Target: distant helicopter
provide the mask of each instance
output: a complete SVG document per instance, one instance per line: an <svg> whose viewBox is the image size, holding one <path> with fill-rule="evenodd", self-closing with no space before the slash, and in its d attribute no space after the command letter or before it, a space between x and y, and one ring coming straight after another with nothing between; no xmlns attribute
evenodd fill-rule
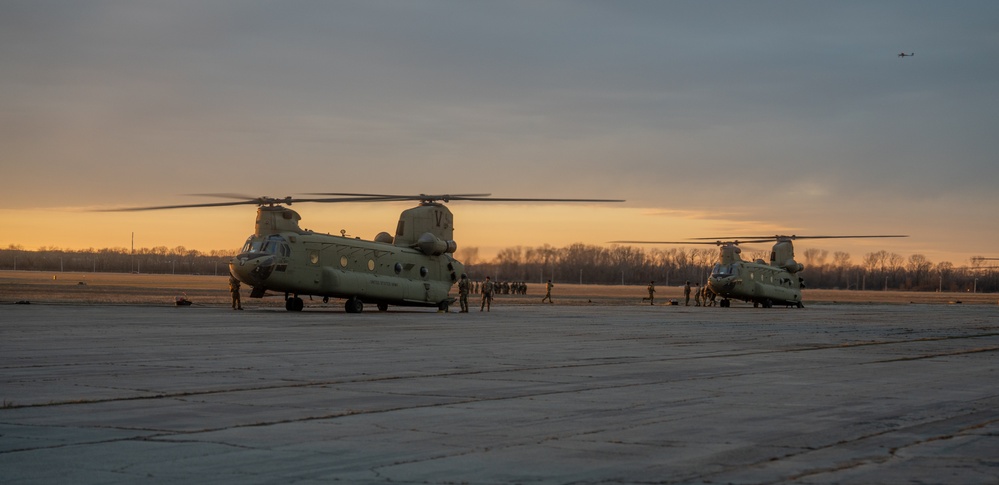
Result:
<svg viewBox="0 0 999 485"><path fill-rule="evenodd" d="M284 293L286 311L302 311L304 307L302 296L320 296L325 304L333 297L346 299L345 310L349 313L361 312L365 303L375 304L380 311L386 311L389 305L431 307L446 311L455 300L448 292L465 271L463 265L452 256L458 246L453 239L453 214L443 203L455 201L528 202L624 202L610 199L494 198L487 194L398 195L330 193L318 198L292 198L250 197L237 194L200 194L239 200L224 202L113 209L107 211L139 211L243 205L258 205L254 233L248 237L239 253L229 263L230 274L252 288L250 297L261 298L269 291ZM298 225L301 215L288 207L294 203L392 202L393 201L418 201L420 205L401 212L394 236L382 231L371 241L348 237L343 230L339 236L304 230Z"/></svg>
<svg viewBox="0 0 999 485"><path fill-rule="evenodd" d="M908 237L903 235L827 236L777 236L747 236L723 238L693 238L693 242L627 241L612 241L616 243L649 244L708 244L720 246L720 259L714 266L708 280L707 284L711 291L722 298L720 307L730 307L732 299L754 303L754 307L772 308L775 304L803 308L801 289L805 287L804 279L797 274L804 269L803 265L794 260L793 239L863 238ZM739 244L746 243L758 243L776 241L772 249L769 263L759 259L755 261L741 260ZM715 240L712 242L702 242L706 240Z"/></svg>
<svg viewBox="0 0 999 485"><path fill-rule="evenodd" d="M902 52L898 54L898 57L902 58L907 57L914 56L914 53L911 53L907 54L904 52Z"/></svg>

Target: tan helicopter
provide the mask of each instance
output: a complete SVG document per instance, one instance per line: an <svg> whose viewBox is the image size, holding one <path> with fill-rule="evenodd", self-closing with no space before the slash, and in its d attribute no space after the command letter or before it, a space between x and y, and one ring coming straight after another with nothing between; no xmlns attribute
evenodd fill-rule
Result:
<svg viewBox="0 0 999 485"><path fill-rule="evenodd" d="M200 194L240 200L225 202L117 209L111 211L136 211L243 205L258 205L254 234L248 237L240 252L229 264L231 275L252 288L250 297L261 298L269 291L284 294L287 311L301 311L304 307L302 296L320 296L326 302L333 297L346 299L345 308L348 313L361 312L365 303L375 304L379 310L386 311L389 305L435 307L446 312L455 299L449 295L451 288L465 272L463 264L452 257L457 246L453 238L453 214L443 203L455 201L530 202L624 202L620 200L595 199L493 198L488 194L432 195L397 195L328 193L309 195L334 196L317 198L292 198L248 197L235 194ZM420 205L401 212L394 236L382 231L371 241L346 236L343 230L339 236L304 230L299 226L301 215L288 207L294 203L392 202L393 201L418 201Z"/></svg>
<svg viewBox="0 0 999 485"><path fill-rule="evenodd" d="M772 308L775 304L803 308L801 289L805 287L804 279L797 274L805 268L794 259L793 239L867 238L908 237L903 235L827 236L777 236L750 236L723 238L695 238L690 242L630 241L613 241L617 243L648 244L708 244L720 246L720 260L714 265L707 284L710 290L722 298L719 306L730 307L732 299L754 303L754 307ZM769 264L761 259L746 261L740 258L741 249L737 246L743 243L758 243L776 241L771 251ZM706 240L715 240L712 242L700 242Z"/></svg>

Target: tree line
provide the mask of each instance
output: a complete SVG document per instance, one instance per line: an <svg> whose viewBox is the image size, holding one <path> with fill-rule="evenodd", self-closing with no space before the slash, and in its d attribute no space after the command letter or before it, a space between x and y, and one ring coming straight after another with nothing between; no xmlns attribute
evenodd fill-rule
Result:
<svg viewBox="0 0 999 485"><path fill-rule="evenodd" d="M653 280L659 285L678 286L687 281L704 284L718 256L718 248L694 248L677 247L645 249L625 245L606 247L578 243L559 248L549 246L504 248L490 261L479 261L477 248L460 248L455 257L465 263L469 276L476 280L490 275L494 281L541 282L551 279L557 283L644 285ZM907 257L884 250L868 253L855 263L849 253L810 248L801 252L797 259L806 267L802 274L809 288L834 289L999 292L999 270L983 257L972 257L968 265L956 266L949 262L934 263L918 253ZM160 247L135 249L117 248L74 250L51 248L29 250L12 245L0 251L0 270L227 275L229 260L237 254L235 250L217 250L203 252L178 246L174 248ZM769 259L769 250L742 254L745 260Z"/></svg>
<svg viewBox="0 0 999 485"><path fill-rule="evenodd" d="M477 261L477 249L459 250L459 260L465 261L470 277L481 279L488 275L495 280L541 282L551 279L561 283L643 285L655 280L659 285L678 286L688 281L704 284L719 256L719 248L695 248L677 247L646 249L626 245L606 247L576 243L562 248L547 246L505 248L491 261ZM999 291L999 269L990 265L985 257L972 257L967 265L958 267L949 262L933 263L920 253L906 257L884 250L867 253L860 261L854 262L850 253L811 248L804 250L796 259L806 267L802 274L808 288L866 290L898 290L962 292L966 291L985 292ZM744 260L769 260L769 250L741 254Z"/></svg>
<svg viewBox="0 0 999 485"><path fill-rule="evenodd" d="M26 250L19 246L12 245L5 249L0 249L0 269L34 271L100 272L123 273L228 275L228 261L237 254L232 250L216 250L204 252L179 246L174 248L160 247L135 249L117 248L74 250L44 247L37 250Z"/></svg>

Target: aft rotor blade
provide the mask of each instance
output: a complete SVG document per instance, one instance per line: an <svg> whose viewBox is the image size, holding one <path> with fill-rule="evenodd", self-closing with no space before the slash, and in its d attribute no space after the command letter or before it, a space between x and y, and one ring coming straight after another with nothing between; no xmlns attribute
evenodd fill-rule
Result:
<svg viewBox="0 0 999 485"><path fill-rule="evenodd" d="M809 236L787 235L774 235L764 236L756 235L754 236L744 236L712 237L690 238L693 240L738 240L742 242L766 242L784 238L793 240L802 239L834 239L857 238L892 238L909 237L906 235L831 235Z"/></svg>

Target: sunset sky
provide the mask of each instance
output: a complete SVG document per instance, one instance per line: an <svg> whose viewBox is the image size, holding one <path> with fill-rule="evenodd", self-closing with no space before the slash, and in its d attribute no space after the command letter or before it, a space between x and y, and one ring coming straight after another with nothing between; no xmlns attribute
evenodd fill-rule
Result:
<svg viewBox="0 0 999 485"><path fill-rule="evenodd" d="M5 203L0 212L0 247L128 247L134 232L136 247L179 246L202 250L238 248L253 229L253 206L144 212L96 212L92 209L218 201L189 194L232 193L275 197L316 192L418 193L488 193L503 197L627 198L626 204L531 205L453 202L458 246L477 247L487 259L502 247L637 240L777 234L909 234L907 239L799 242L795 247L846 250L858 264L866 252L883 250L965 265L971 256L999 256L999 189L999 2L878 1L495 1L94 1L0 0L0 165ZM405 203L295 205L307 229L372 238L379 231L393 231Z"/></svg>

